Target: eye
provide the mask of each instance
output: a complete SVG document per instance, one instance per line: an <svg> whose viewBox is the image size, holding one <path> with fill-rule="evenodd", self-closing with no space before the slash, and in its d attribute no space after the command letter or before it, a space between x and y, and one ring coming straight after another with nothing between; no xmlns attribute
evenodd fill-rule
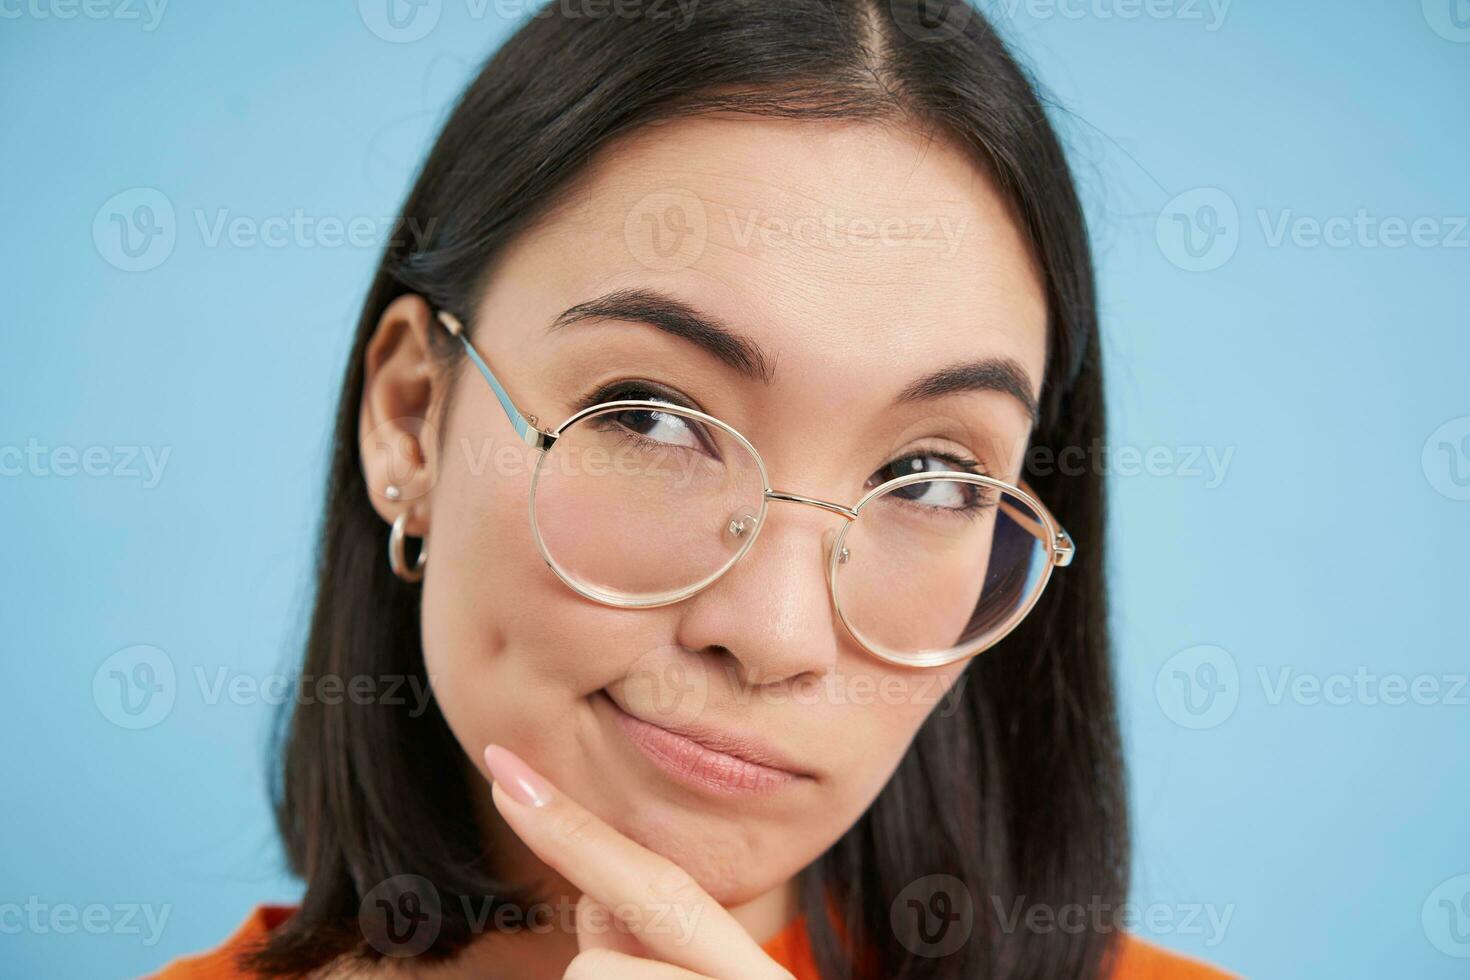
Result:
<svg viewBox="0 0 1470 980"><path fill-rule="evenodd" d="M919 506L940 510L967 512L981 509L990 505L992 496L985 486L967 482L935 480L911 483L890 492L886 498L911 502ZM983 470L978 461L955 454L932 452L909 455L888 463L869 478L867 486L871 488L903 476L926 472L955 472L979 473Z"/></svg>
<svg viewBox="0 0 1470 980"><path fill-rule="evenodd" d="M696 422L678 414L638 408L629 408L606 412L595 417L594 424L603 431L615 430L645 443L684 448L716 455L713 451L711 442L703 428ZM602 388L583 399L581 408L610 401L629 400L661 401L680 408L679 403L660 390L643 384L633 383L616 383Z"/></svg>
<svg viewBox="0 0 1470 980"><path fill-rule="evenodd" d="M698 450L704 450L703 441L688 420L674 414L642 409L628 409L614 412L598 417L599 424L616 425L649 442Z"/></svg>

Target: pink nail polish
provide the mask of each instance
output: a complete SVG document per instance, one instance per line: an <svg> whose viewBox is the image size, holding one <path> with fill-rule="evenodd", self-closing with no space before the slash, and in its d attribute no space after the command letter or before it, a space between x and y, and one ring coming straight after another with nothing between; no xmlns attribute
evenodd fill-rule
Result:
<svg viewBox="0 0 1470 980"><path fill-rule="evenodd" d="M486 747L484 757L495 781L503 786L510 796L519 803L535 807L544 806L551 798L553 788L521 759L508 749L493 744Z"/></svg>

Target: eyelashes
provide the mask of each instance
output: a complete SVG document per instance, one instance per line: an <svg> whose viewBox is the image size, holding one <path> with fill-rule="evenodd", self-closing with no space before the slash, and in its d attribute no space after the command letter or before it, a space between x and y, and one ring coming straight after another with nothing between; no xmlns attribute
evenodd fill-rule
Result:
<svg viewBox="0 0 1470 980"><path fill-rule="evenodd" d="M665 401L673 405L699 411L703 411L697 405L656 383L639 381L616 381L605 384L578 400L575 406L575 411L580 411L600 403L619 400L648 400Z"/></svg>
<svg viewBox="0 0 1470 980"><path fill-rule="evenodd" d="M576 401L575 411L579 412L597 404L620 400L645 400L666 402L674 406L704 412L697 404L672 389L652 381L623 379L603 384ZM935 468L990 475L989 467L979 459L950 448L917 448L884 464L878 473L925 459L937 459L948 465ZM868 485L874 486L903 473L894 473ZM927 468L915 469L911 467L906 472L917 472Z"/></svg>

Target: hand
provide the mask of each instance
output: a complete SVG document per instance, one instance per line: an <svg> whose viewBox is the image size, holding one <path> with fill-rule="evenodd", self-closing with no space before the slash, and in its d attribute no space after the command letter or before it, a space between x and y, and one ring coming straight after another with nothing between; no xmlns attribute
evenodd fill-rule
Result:
<svg viewBox="0 0 1470 980"><path fill-rule="evenodd" d="M583 892L576 910L579 952L569 965L563 978L619 980L794 980L792 974L768 956L738 922L680 866L629 839L554 787L511 751L493 744L485 750L485 760L493 775L492 798L504 820L538 857ZM613 925L616 918L638 942L631 942Z"/></svg>

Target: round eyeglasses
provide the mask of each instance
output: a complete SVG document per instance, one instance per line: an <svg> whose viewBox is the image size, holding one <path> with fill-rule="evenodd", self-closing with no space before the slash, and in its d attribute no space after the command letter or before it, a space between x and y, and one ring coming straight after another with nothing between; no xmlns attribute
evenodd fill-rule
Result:
<svg viewBox="0 0 1470 980"><path fill-rule="evenodd" d="M816 506L844 519L830 542L826 579L839 620L860 646L883 661L909 667L936 667L970 657L995 644L1021 621L1039 599L1054 567L1070 563L1074 544L1043 504L1025 489L976 472L933 470L904 474L872 488L850 506L771 489L764 463L753 445L732 426L708 414L659 400L616 400L588 406L549 431L535 428L536 417L521 414L453 314L438 312L437 319L463 346L496 395L519 436L537 451L529 495L529 522L542 558L575 593L610 606L644 609L682 601L715 582L755 545L772 500Z"/></svg>

